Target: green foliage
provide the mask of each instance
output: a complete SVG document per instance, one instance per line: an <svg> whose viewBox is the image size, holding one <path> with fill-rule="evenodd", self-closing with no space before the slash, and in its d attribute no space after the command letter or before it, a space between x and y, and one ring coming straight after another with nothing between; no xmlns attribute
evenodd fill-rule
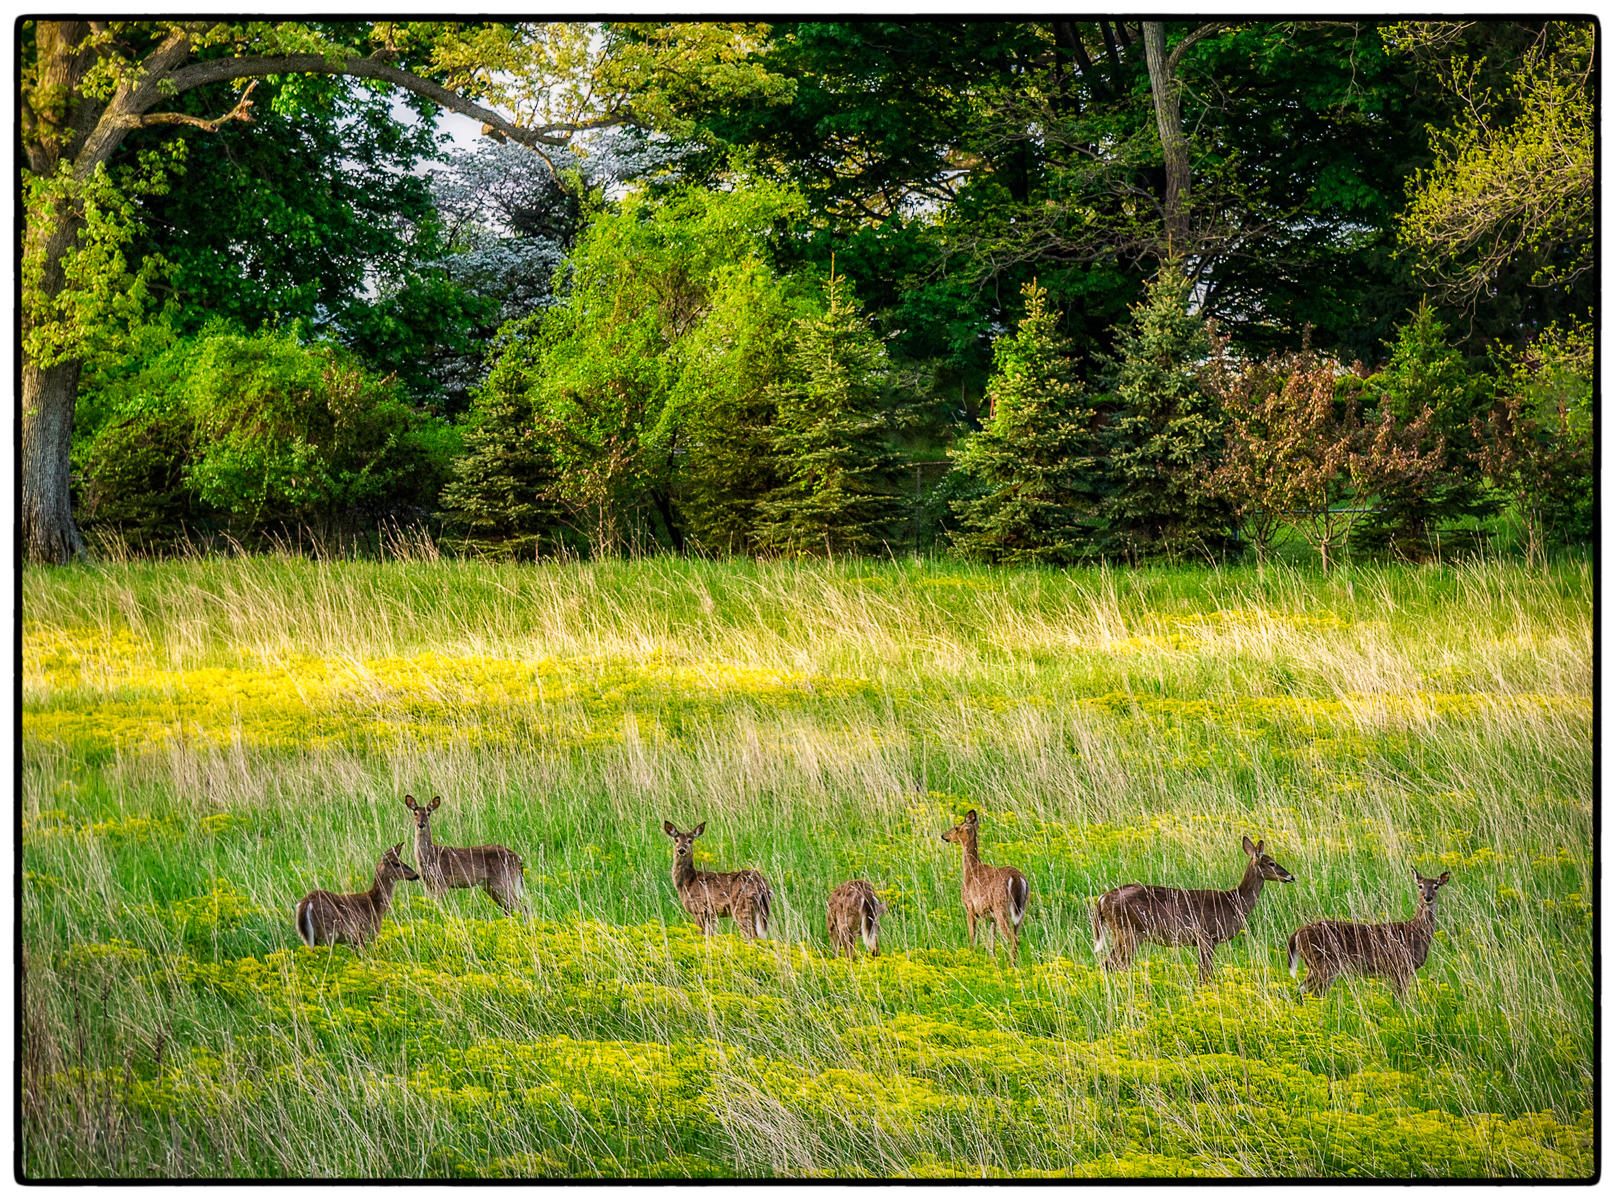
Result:
<svg viewBox="0 0 1615 1200"><path fill-rule="evenodd" d="M796 309L788 287L768 266L771 241L799 203L788 190L758 183L721 192L686 187L656 199L640 192L594 222L570 258L566 300L543 321L541 359L533 373L535 418L556 469L553 496L597 555L665 542L681 549L689 532L713 549L749 544L750 530L728 525L771 481L761 444L768 406L762 391L775 376L788 319Z"/></svg>
<svg viewBox="0 0 1615 1200"><path fill-rule="evenodd" d="M972 479L979 496L955 502L960 524L952 543L967 555L1005 563L1070 563L1097 552L1101 545L1101 509L1109 491L1108 464L1099 446L1101 413L1078 377L1068 341L1058 333L1056 315L1050 310L1047 292L1032 281L1021 290L1027 308L1015 334L1000 339L994 349L996 371L986 387L990 412L984 427L953 453L956 469Z"/></svg>
<svg viewBox="0 0 1615 1200"><path fill-rule="evenodd" d="M1539 559L1549 544L1591 544L1596 508L1595 444L1593 410L1594 332L1589 324L1576 324L1567 330L1552 326L1521 351L1497 351L1495 401L1485 418L1475 420L1481 463L1492 483L1511 497L1525 527L1527 559Z"/></svg>
<svg viewBox="0 0 1615 1200"><path fill-rule="evenodd" d="M1454 124L1429 130L1435 162L1410 180L1410 203L1401 218L1401 238L1435 279L1472 306L1483 298L1507 268L1522 266L1531 286L1561 288L1594 268L1595 107L1595 21L1549 21L1512 70L1500 95L1481 82L1483 64L1458 53L1443 66L1444 81L1460 103ZM1401 42L1417 44L1433 36L1427 26L1413 22L1397 29Z"/></svg>
<svg viewBox="0 0 1615 1200"><path fill-rule="evenodd" d="M425 416L402 400L391 380L379 379L329 344L303 345L291 331L245 335L220 324L192 338L179 339L109 389L103 425L86 433L79 452L84 471L84 506L89 519L128 529L139 538L168 541L182 534L172 520L192 517L245 538L275 528L344 535L386 516L405 516L434 497L457 439L439 420ZM162 496L140 489L165 484Z"/></svg>
<svg viewBox="0 0 1615 1200"><path fill-rule="evenodd" d="M520 557L530 557L561 545L561 513L554 500L556 475L547 440L541 438L532 397L542 360L539 330L542 318L530 318L506 328L488 376L474 392L470 410L460 427L464 451L452 462L451 477L439 499L450 534L470 548L507 550Z"/></svg>
<svg viewBox="0 0 1615 1200"><path fill-rule="evenodd" d="M1495 513L1496 501L1488 495L1475 462L1478 446L1474 420L1488 408L1490 385L1486 375L1471 370L1449 339L1447 326L1430 305L1422 303L1399 330L1385 366L1364 380L1348 379L1344 383L1361 397L1366 419L1411 423L1430 410L1420 450L1438 460L1434 472L1418 472L1404 480L1389 476L1376 496L1378 511L1370 515L1355 531L1354 540L1365 547L1414 557L1429 553L1443 523Z"/></svg>
<svg viewBox="0 0 1615 1200"><path fill-rule="evenodd" d="M844 277L832 274L826 280L824 313L798 319L786 377L775 388L774 444L781 483L760 503L759 541L787 555L879 554L887 549L902 515L894 481L899 457L889 448L889 425L882 395L889 365L884 348L862 313Z"/></svg>
<svg viewBox="0 0 1615 1200"><path fill-rule="evenodd" d="M1179 264L1169 263L1149 285L1145 299L1131 309L1129 319L1118 332L1113 385L1118 412L1108 431L1117 489L1108 506L1109 526L1118 545L1131 560L1154 555L1216 557L1227 551L1232 524L1230 506L1207 481L1219 462L1225 433L1222 413L1199 379L1198 369L1211 351L1205 321L1189 311L1190 283Z"/></svg>

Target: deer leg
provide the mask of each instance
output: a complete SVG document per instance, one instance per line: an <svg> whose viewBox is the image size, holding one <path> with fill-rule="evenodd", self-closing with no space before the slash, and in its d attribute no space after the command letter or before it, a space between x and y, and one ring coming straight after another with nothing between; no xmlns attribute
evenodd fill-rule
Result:
<svg viewBox="0 0 1615 1200"><path fill-rule="evenodd" d="M1112 930L1113 943L1102 964L1107 971L1123 970L1129 966L1135 948L1135 944L1130 934L1120 929Z"/></svg>
<svg viewBox="0 0 1615 1200"><path fill-rule="evenodd" d="M1307 977L1305 983L1306 990L1315 996L1320 998L1329 990L1334 978L1334 974L1328 970L1315 968L1309 964Z"/></svg>
<svg viewBox="0 0 1615 1200"><path fill-rule="evenodd" d="M1010 961L1012 966L1016 965L1018 958L1018 928L1011 922L1008 926L1008 934L1010 949Z"/></svg>
<svg viewBox="0 0 1615 1200"><path fill-rule="evenodd" d="M1199 963L1199 981L1203 984L1209 982L1212 974L1215 943L1205 940L1199 940L1197 944Z"/></svg>
<svg viewBox="0 0 1615 1200"><path fill-rule="evenodd" d="M985 926L985 934L988 951L996 960L998 924L996 915L991 915Z"/></svg>
<svg viewBox="0 0 1615 1200"><path fill-rule="evenodd" d="M967 910L967 924L970 944L973 948L977 943L976 932L976 914Z"/></svg>

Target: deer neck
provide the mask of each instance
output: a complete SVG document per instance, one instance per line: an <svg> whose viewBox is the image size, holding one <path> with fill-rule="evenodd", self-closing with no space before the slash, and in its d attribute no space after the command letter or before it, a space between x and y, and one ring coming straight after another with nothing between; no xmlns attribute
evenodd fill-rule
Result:
<svg viewBox="0 0 1615 1200"><path fill-rule="evenodd" d="M435 856L436 847L431 834L429 824L416 827L415 844L417 859L429 859Z"/></svg>
<svg viewBox="0 0 1615 1200"><path fill-rule="evenodd" d="M1410 940L1422 945L1427 949L1432 940L1435 926L1435 912L1433 902L1426 902L1421 895L1417 913L1406 925Z"/></svg>
<svg viewBox="0 0 1615 1200"><path fill-rule="evenodd" d="M693 884L696 877L696 870L693 863L693 852L689 855L679 855L675 854L671 871L671 875L676 889L683 889Z"/></svg>
<svg viewBox="0 0 1615 1200"><path fill-rule="evenodd" d="M378 870L372 886L367 893L372 908L378 914L384 914L390 906L396 881L394 878Z"/></svg>
<svg viewBox="0 0 1615 1200"><path fill-rule="evenodd" d="M976 834L972 831L963 835L960 844L962 849L963 871L964 878L967 882L979 874L981 867Z"/></svg>
<svg viewBox="0 0 1615 1200"><path fill-rule="evenodd" d="M1251 862L1247 867L1242 879L1233 892L1234 903L1246 916L1253 910L1261 893L1265 882L1255 863Z"/></svg>

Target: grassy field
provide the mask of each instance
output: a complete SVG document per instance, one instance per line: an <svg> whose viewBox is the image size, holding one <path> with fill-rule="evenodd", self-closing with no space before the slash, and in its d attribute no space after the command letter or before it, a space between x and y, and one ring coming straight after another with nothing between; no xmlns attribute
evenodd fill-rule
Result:
<svg viewBox="0 0 1615 1200"><path fill-rule="evenodd" d="M22 1164L29 1177L76 1176L1586 1176L1593 1168L1592 572L1586 565L1353 568L1328 577L1292 571L995 572L949 564L386 564L258 558L29 571L23 578ZM506 843L526 858L527 914L508 920L480 893L433 900L407 882L370 951L304 949L292 929L292 905L309 889L362 890L384 848L411 837L403 794L444 796L433 829L445 844ZM1127 974L1099 970L1088 923L1093 900L1124 881L1232 887L1249 833L1298 878L1272 885L1203 988L1190 951L1147 947ZM1321 916L1400 920L1415 911L1410 866L1447 871L1435 946L1405 1005L1381 981L1348 981L1302 1002L1283 952L1290 931ZM705 823L697 865L761 868L773 884L775 925L766 942L701 936L677 905L663 819ZM970 806L980 811L983 859L1026 871L1033 891L1017 969L966 944L958 849L938 837ZM823 903L835 884L863 876L889 904L880 959L828 957Z"/></svg>

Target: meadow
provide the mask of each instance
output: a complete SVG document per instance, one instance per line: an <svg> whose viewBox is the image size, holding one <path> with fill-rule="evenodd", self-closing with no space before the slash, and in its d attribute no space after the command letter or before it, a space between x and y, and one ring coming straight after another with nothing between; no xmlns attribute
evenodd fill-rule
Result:
<svg viewBox="0 0 1615 1200"><path fill-rule="evenodd" d="M277 556L92 564L22 576L20 1164L26 1177L1073 1176L1587 1177L1594 1169L1592 569L1587 563L1348 567L1327 576L1293 568L1048 571L974 568L949 562L839 563L320 561ZM526 859L527 913L507 919L479 892L432 899L407 882L370 950L304 948L291 909L308 889L363 890L383 849L412 835L404 794L444 797L432 829L443 844L506 843ZM1129 973L1100 970L1088 921L1095 898L1124 881L1231 888L1244 868L1241 836L1260 838L1298 882L1268 885L1244 935L1219 950L1213 982L1196 987L1193 951L1146 947ZM1415 911L1411 868L1448 872L1433 950L1404 1005L1382 981L1349 980L1303 1001L1283 953L1290 931L1322 916L1401 920ZM771 938L745 944L727 921L707 940L678 907L663 820L706 825L698 866L763 869L775 889ZM1032 898L1017 968L966 944L958 849L938 837L970 807L980 811L983 860L1027 872ZM823 903L835 884L861 875L888 904L879 959L829 957Z"/></svg>

